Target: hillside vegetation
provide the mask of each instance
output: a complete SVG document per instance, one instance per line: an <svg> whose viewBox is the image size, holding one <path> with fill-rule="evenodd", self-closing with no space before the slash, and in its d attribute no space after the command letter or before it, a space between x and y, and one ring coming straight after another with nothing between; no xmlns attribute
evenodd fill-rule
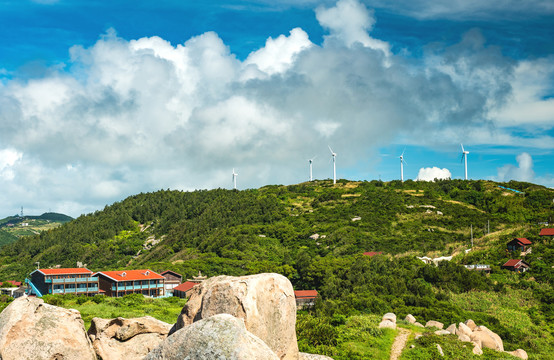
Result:
<svg viewBox="0 0 554 360"><path fill-rule="evenodd" d="M153 193L135 195L95 213L82 216L58 228L20 239L0 248L0 279L22 278L32 270L38 260L41 267L55 266L74 267L78 260L93 270L148 267L156 271L171 269L191 278L200 271L209 276L276 272L287 276L297 289L317 289L321 296L314 310L299 320L299 338L305 350L332 355L337 358L364 358L365 337L356 338L357 326L366 327L377 319L366 320L358 317L394 312L401 318L410 312L422 321L436 320L449 324L470 318L490 328L502 337L508 350L524 348L533 359L554 352L554 243L539 243L538 232L545 222L552 222L554 211L554 190L533 184L514 182L500 184L489 181L444 180L435 182L382 182L318 181L289 186L271 186L243 191L221 190L186 192L164 190ZM526 258L532 269L524 274L515 274L499 268L508 259L520 255L506 253L506 243L515 237L526 237L534 242L533 251ZM452 262L443 262L437 267L425 264L415 257L424 255L433 257L454 255ZM489 276L465 269L462 264L490 264L494 273ZM376 332L376 344L390 344L390 332ZM362 255L366 250L384 253L371 257ZM522 192L514 192L499 185ZM471 249L471 231L474 245Z"/></svg>
<svg viewBox="0 0 554 360"><path fill-rule="evenodd" d="M19 237L40 234L41 232L51 230L74 219L64 214L52 213L45 213L39 216L19 216L19 215L7 217L3 219L0 219L0 246L2 246L16 241Z"/></svg>

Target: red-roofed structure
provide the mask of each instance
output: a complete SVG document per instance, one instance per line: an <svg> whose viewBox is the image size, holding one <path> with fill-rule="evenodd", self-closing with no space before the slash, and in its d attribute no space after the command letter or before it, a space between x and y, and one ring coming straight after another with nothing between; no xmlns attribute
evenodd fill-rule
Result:
<svg viewBox="0 0 554 360"><path fill-rule="evenodd" d="M162 275L147 269L141 270L131 270L109 271L104 271L93 274L99 278L99 286L101 290L104 290L107 296L116 297L121 297L128 294L139 293L147 296L158 297L164 295L164 283L165 279Z"/></svg>
<svg viewBox="0 0 554 360"><path fill-rule="evenodd" d="M296 302L296 306L300 309L304 307L307 307L315 305L315 299L317 298L318 294L317 290L296 290L294 291Z"/></svg>
<svg viewBox="0 0 554 360"><path fill-rule="evenodd" d="M191 291L193 287L199 284L198 282L187 281L183 283L174 288L173 289L173 296L179 297L182 298L188 298L190 295Z"/></svg>
<svg viewBox="0 0 554 360"><path fill-rule="evenodd" d="M527 251L530 246L532 243L531 241L525 238L515 238L507 244L507 250L510 251L519 251L523 252Z"/></svg>
<svg viewBox="0 0 554 360"><path fill-rule="evenodd" d="M539 236L554 236L554 228L544 228L540 230Z"/></svg>
<svg viewBox="0 0 554 360"><path fill-rule="evenodd" d="M178 273L171 270L167 270L161 273L161 274L165 279L165 285L164 283L166 293L171 293L175 287L182 283L182 275Z"/></svg>
<svg viewBox="0 0 554 360"><path fill-rule="evenodd" d="M383 253L381 252L364 252L363 255L372 257L376 255L380 255Z"/></svg>
<svg viewBox="0 0 554 360"><path fill-rule="evenodd" d="M511 259L506 262L506 263L501 266L504 268L513 271L519 272L523 272L527 271L530 267L527 263L520 259Z"/></svg>
<svg viewBox="0 0 554 360"><path fill-rule="evenodd" d="M5 287L18 287L22 285L22 282L11 280L7 280L6 282L0 283L0 286Z"/></svg>
<svg viewBox="0 0 554 360"><path fill-rule="evenodd" d="M34 286L39 293L35 294L39 296L49 294L71 294L92 296L98 294L98 278L93 276L93 272L85 268L57 268L55 269L35 269L30 275L30 281L31 288Z"/></svg>

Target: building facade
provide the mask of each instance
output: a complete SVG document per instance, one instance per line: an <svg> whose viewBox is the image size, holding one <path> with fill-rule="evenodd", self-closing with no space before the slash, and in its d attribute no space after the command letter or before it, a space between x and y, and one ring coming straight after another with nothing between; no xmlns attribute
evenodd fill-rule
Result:
<svg viewBox="0 0 554 360"><path fill-rule="evenodd" d="M58 268L56 269L38 269L33 271L30 275L30 279L27 279L27 282L31 288L31 292L38 296L50 294L70 294L92 296L99 294L99 282L98 277L93 276L93 272L85 268Z"/></svg>
<svg viewBox="0 0 554 360"><path fill-rule="evenodd" d="M164 271L160 274L165 278L165 282L164 286L166 295L168 293L172 293L174 288L181 284L182 280L182 275L173 271L169 270Z"/></svg>
<svg viewBox="0 0 554 360"><path fill-rule="evenodd" d="M98 276L100 289L106 295L112 297L120 297L134 293L152 297L159 297L165 295L164 286L165 278L161 275L150 270L147 269L143 270L133 270L107 271L97 272L94 276Z"/></svg>

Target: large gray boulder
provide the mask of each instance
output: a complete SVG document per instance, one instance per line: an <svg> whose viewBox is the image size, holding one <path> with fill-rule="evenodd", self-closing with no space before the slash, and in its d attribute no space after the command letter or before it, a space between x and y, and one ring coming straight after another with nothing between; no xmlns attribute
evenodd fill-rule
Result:
<svg viewBox="0 0 554 360"><path fill-rule="evenodd" d="M247 331L243 320L227 314L219 314L198 321L177 331L167 338L156 348L147 355L143 360L203 360L207 359L228 360L279 360L278 356L259 338Z"/></svg>
<svg viewBox="0 0 554 360"><path fill-rule="evenodd" d="M486 347L495 350L500 351L504 351L503 342L500 336L490 330L484 326L477 326L474 330L470 336L470 338L472 341L480 343L482 348Z"/></svg>
<svg viewBox="0 0 554 360"><path fill-rule="evenodd" d="M168 324L149 316L139 318L125 319L120 317L112 319L93 318L88 333L97 354L102 360L141 360L153 349L159 345L167 336L172 325Z"/></svg>
<svg viewBox="0 0 554 360"><path fill-rule="evenodd" d="M262 274L240 277L220 276L208 279L193 289L188 302L182 311L175 326L175 331L202 319L208 318L214 315L224 313L243 319L247 330L258 337L267 344L281 360L297 360L299 355L295 329L296 321L296 306L293 288L289 280L280 274Z"/></svg>
<svg viewBox="0 0 554 360"><path fill-rule="evenodd" d="M305 353L299 353L299 360L333 360L332 358L324 355L311 354Z"/></svg>
<svg viewBox="0 0 554 360"><path fill-rule="evenodd" d="M439 329L439 330L443 329L444 325L443 323L437 321L431 320L426 322L425 327L435 327Z"/></svg>
<svg viewBox="0 0 554 360"><path fill-rule="evenodd" d="M13 301L0 315L0 360L51 360L55 359L72 360L96 360L96 356L89 338L86 333L80 313L76 310L69 310L47 304L40 298L23 296Z"/></svg>

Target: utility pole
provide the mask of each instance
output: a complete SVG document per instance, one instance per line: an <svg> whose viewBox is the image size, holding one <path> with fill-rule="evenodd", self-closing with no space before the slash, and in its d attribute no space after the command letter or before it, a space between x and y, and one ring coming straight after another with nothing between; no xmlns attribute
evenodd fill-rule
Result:
<svg viewBox="0 0 554 360"><path fill-rule="evenodd" d="M470 226L471 233L471 247L473 250L473 233L472 224L470 225L471 227Z"/></svg>

